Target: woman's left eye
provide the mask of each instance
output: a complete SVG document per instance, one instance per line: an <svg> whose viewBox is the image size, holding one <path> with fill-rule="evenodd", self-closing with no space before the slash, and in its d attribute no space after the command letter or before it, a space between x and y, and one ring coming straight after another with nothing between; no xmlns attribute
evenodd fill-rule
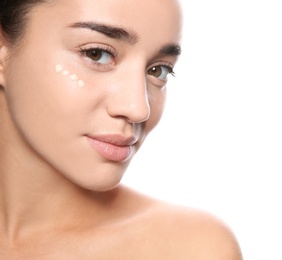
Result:
<svg viewBox="0 0 282 260"><path fill-rule="evenodd" d="M93 61L93 62L105 65L109 64L113 62L113 54L112 54L108 51L103 50L98 48L93 48L91 49L85 50L81 50L81 51L85 56Z"/></svg>
<svg viewBox="0 0 282 260"><path fill-rule="evenodd" d="M153 76L161 80L166 80L168 75L171 74L173 74L173 70L172 67L167 66L163 65L157 65L159 66L155 66L151 68L147 71L149 75Z"/></svg>

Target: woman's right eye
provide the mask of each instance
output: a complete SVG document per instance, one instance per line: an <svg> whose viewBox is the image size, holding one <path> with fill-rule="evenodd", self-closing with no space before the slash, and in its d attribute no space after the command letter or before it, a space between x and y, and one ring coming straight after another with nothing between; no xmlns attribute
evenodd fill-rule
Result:
<svg viewBox="0 0 282 260"><path fill-rule="evenodd" d="M100 65L108 65L112 63L113 63L114 55L109 51L99 48L91 48L89 49L81 49L81 53L87 58L89 58L92 63Z"/></svg>
<svg viewBox="0 0 282 260"><path fill-rule="evenodd" d="M85 53L87 57L96 62L103 64L107 64L111 63L112 59L112 55L109 53L105 51L98 49L89 49L91 50L87 50Z"/></svg>

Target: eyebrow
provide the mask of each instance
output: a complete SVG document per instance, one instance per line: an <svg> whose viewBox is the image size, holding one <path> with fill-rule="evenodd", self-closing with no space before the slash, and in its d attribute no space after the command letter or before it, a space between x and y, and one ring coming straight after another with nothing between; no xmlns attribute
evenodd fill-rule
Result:
<svg viewBox="0 0 282 260"><path fill-rule="evenodd" d="M68 27L74 28L78 28L87 29L101 33L111 38L128 42L129 44L133 44L137 43L138 39L138 38L135 32L128 31L121 27L117 27L105 24L98 23L94 22L77 22L72 24Z"/></svg>
<svg viewBox="0 0 282 260"><path fill-rule="evenodd" d="M68 27L73 28L87 29L101 33L112 39L120 40L128 42L131 45L136 44L138 41L138 37L136 33L132 31L127 30L121 27L118 27L106 24L94 22L90 21L92 22L77 22L69 25ZM162 55L173 56L179 56L181 53L181 48L179 45L175 44L170 44L161 48L160 52L158 52Z"/></svg>
<svg viewBox="0 0 282 260"><path fill-rule="evenodd" d="M172 44L165 46L160 50L160 54L164 55L173 56L177 56L181 55L182 50L181 49L180 45L175 44Z"/></svg>

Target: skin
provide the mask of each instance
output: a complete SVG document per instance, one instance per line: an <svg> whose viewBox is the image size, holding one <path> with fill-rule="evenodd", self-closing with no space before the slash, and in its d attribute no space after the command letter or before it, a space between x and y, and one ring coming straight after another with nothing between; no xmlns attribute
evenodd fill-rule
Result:
<svg viewBox="0 0 282 260"><path fill-rule="evenodd" d="M91 0L58 0L36 6L30 11L25 33L20 43L12 47L2 35L0 39L0 137L0 257L6 259L186 259L200 259L233 260L242 259L237 241L228 227L209 214L192 209L178 207L146 197L118 184L132 158L161 117L165 101L165 90L166 80L151 72L154 68L166 70L166 66L174 66L177 60L176 47L173 52L161 52L165 46L179 46L181 34L180 10L176 1L168 0L144 1L120 0L95 1ZM129 155L123 160L108 159L92 147L87 136L95 136L108 135L132 141ZM81 28L82 23L89 22L121 27L131 34L130 39L124 35L118 39L89 28ZM97 64L85 50L98 47L114 52L115 58L104 52ZM60 68L68 71L71 75L64 75ZM80 79L84 84L77 84Z"/></svg>

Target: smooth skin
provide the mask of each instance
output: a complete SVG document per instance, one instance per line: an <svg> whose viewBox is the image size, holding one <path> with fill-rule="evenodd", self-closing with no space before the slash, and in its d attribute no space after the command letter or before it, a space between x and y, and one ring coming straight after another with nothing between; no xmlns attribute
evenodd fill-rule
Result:
<svg viewBox="0 0 282 260"><path fill-rule="evenodd" d="M56 0L37 5L31 9L22 40L15 45L10 44L1 33L0 38L0 182L0 259L102 259L143 260L157 259L170 260L180 259L238 260L242 259L238 243L229 228L216 218L204 212L172 205L152 199L129 189L119 183L129 163L147 136L160 120L165 102L167 77L177 60L181 35L181 13L178 3L173 0L140 1L126 0ZM102 137L126 143L129 152L125 159L121 159L123 149L117 151L116 159L110 159L91 145L88 138ZM76 81L55 70L58 63L85 83L79 87Z"/></svg>

